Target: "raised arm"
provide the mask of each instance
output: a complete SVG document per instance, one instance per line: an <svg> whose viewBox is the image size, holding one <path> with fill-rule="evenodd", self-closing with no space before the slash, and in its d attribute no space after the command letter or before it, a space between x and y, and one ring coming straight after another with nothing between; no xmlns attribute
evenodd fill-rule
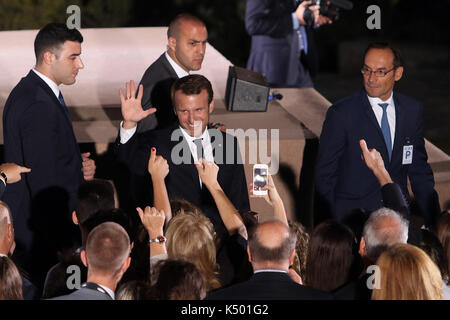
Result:
<svg viewBox="0 0 450 320"><path fill-rule="evenodd" d="M231 235L237 232L244 238L248 239L247 231L240 215L232 203L226 195L217 180L217 177L219 169L215 163L210 163L201 158L199 162L196 166L203 184L207 187L214 199L220 215L229 234Z"/></svg>
<svg viewBox="0 0 450 320"><path fill-rule="evenodd" d="M140 208L137 208L138 213L141 220L148 233L150 240L155 239L160 236L164 236L163 229L165 219L165 215L163 211L159 211L154 208L146 207L144 211ZM167 254L166 246L165 242L151 242L149 246L150 248L150 258L159 255Z"/></svg>
<svg viewBox="0 0 450 320"><path fill-rule="evenodd" d="M374 174L379 182L381 187L389 183L393 183L393 182L388 172L385 168L384 162L382 158L380 153L375 149L371 149L369 150L365 141L366 140L360 140L360 145L362 152L362 158L367 166Z"/></svg>
<svg viewBox="0 0 450 320"><path fill-rule="evenodd" d="M169 222L172 216L169 198L165 182L165 178L166 178L169 172L169 167L167 161L161 156L156 155L157 150L154 148L152 148L150 158L148 164L148 172L150 173L152 181L154 198L154 206L156 209L164 212L166 217L165 219L167 224Z"/></svg>
<svg viewBox="0 0 450 320"><path fill-rule="evenodd" d="M269 175L268 180L268 184L260 189L268 191L267 195L262 196L253 194L253 184L250 184L250 198L264 198L269 205L273 208L274 213L274 217L287 225L288 223L287 217L284 205L282 200L276 188L273 180L271 175Z"/></svg>
<svg viewBox="0 0 450 320"><path fill-rule="evenodd" d="M388 172L385 168L384 162L379 152L375 149L368 149L365 140L360 140L360 145L362 152L362 158L367 166L374 174L380 183L383 205L384 206L402 214L406 218L408 218L410 213L408 204L399 185L393 182Z"/></svg>

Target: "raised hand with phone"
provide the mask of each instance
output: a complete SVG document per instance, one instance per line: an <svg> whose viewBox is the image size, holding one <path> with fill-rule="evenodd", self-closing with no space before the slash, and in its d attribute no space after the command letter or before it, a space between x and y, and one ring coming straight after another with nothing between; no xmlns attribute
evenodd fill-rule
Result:
<svg viewBox="0 0 450 320"><path fill-rule="evenodd" d="M268 173L268 169L267 165L255 165L253 169L253 183L250 184L250 198L263 198L274 210L274 216L281 221L287 225L288 225L287 217L284 206L283 202L275 186L272 176ZM265 181L264 185L261 177L261 172L265 172Z"/></svg>

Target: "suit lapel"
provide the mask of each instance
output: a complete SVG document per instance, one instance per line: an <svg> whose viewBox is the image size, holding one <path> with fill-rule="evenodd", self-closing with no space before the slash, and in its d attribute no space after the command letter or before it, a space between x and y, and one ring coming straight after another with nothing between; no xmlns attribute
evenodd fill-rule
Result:
<svg viewBox="0 0 450 320"><path fill-rule="evenodd" d="M167 59L164 52L164 54L161 56L162 62L162 63L168 74L169 73L173 79L178 79L178 76L173 68Z"/></svg>
<svg viewBox="0 0 450 320"><path fill-rule="evenodd" d="M396 121L395 136L392 157L393 158L397 155L403 155L403 149L402 151L403 146L406 142L404 139L404 134L406 114L405 115L404 109L405 109L401 104L395 93L394 94L394 98L393 96L395 106L396 116ZM393 160L392 163L394 162Z"/></svg>
<svg viewBox="0 0 450 320"><path fill-rule="evenodd" d="M381 140L384 146L383 150L378 150L382 156L385 164L389 164L389 157L386 144L384 138L384 137L375 115L367 97L367 95L364 91L362 99L366 115L370 120L370 123L374 126L378 136Z"/></svg>
<svg viewBox="0 0 450 320"><path fill-rule="evenodd" d="M81 158L81 154L77 140L75 136L73 128L72 123L68 118L64 111L62 106L61 105L59 100L51 89L34 71L30 70L28 77L43 89L49 96L54 105L54 107L58 109L64 119L65 122L68 126L69 135L71 136L76 149L80 155L80 159Z"/></svg>
<svg viewBox="0 0 450 320"><path fill-rule="evenodd" d="M33 71L31 70L29 74L30 77L48 94L54 105L59 111L63 116L66 122L69 126L71 130L73 138L76 141L73 131L73 128L72 123L68 118L59 100L55 95L51 88Z"/></svg>

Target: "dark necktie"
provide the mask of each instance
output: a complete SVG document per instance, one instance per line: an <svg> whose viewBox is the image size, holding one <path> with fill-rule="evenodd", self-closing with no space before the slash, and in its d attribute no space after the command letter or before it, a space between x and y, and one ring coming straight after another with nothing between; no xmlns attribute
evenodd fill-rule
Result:
<svg viewBox="0 0 450 320"><path fill-rule="evenodd" d="M390 128L387 115L387 108L389 104L387 103L380 103L382 104L378 104L383 110L383 112L381 122L381 130L383 134L387 149L389 156L389 160L391 160L392 152L392 145Z"/></svg>
<svg viewBox="0 0 450 320"><path fill-rule="evenodd" d="M203 152L202 139L195 139L197 140L193 140L193 142L196 146L197 152L197 159L200 160L202 158L204 158Z"/></svg>
<svg viewBox="0 0 450 320"><path fill-rule="evenodd" d="M62 106L67 118L68 118L69 122L71 122L70 114L69 113L68 108L65 102L61 92L59 94L58 100L59 99L61 106Z"/></svg>

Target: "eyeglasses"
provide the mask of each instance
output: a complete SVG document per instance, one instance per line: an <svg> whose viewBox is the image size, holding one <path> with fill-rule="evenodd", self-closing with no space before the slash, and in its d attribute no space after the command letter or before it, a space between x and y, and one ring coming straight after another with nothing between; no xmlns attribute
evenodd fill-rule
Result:
<svg viewBox="0 0 450 320"><path fill-rule="evenodd" d="M396 67L395 67L392 69L387 71L381 70L379 70L373 71L367 68L363 67L361 70L361 73L366 76L371 77L369 76L373 73L376 77L384 77L390 72L396 69Z"/></svg>

